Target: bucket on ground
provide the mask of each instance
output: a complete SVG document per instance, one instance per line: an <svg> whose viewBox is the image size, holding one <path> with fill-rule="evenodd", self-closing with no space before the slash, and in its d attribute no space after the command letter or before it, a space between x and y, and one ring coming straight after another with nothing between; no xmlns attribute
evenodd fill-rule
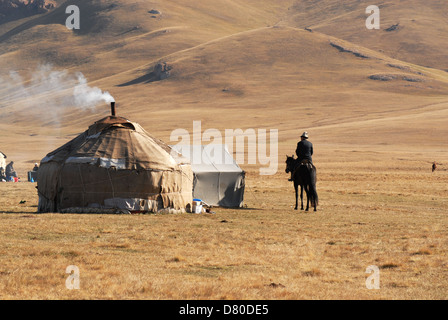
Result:
<svg viewBox="0 0 448 320"><path fill-rule="evenodd" d="M192 213L202 213L202 200L200 199L193 199Z"/></svg>

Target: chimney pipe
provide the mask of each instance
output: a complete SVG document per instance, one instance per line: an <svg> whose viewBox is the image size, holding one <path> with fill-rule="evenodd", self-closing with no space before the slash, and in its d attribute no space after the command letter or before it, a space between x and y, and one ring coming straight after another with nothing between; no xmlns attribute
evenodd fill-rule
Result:
<svg viewBox="0 0 448 320"><path fill-rule="evenodd" d="M115 102L111 102L111 115L114 116L116 115L115 110Z"/></svg>

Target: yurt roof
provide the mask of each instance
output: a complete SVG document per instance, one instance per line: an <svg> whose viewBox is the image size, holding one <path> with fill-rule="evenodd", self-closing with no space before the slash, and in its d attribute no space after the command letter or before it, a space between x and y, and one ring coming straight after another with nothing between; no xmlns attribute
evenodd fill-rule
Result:
<svg viewBox="0 0 448 320"><path fill-rule="evenodd" d="M64 145L50 153L40 162L44 163L52 161L68 164L78 164L83 163L105 167L114 167L118 169L153 170L174 170L179 165L178 160L179 154L173 150L165 143L149 134L138 124L130 121L123 117L109 116L92 124L86 131Z"/></svg>

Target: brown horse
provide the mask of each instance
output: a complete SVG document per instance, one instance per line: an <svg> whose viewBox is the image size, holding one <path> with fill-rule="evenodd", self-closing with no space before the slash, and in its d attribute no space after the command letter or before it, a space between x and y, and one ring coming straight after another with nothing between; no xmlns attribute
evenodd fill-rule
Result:
<svg viewBox="0 0 448 320"><path fill-rule="evenodd" d="M292 172L292 177L294 184L296 200L294 209L297 210L298 206L298 186L300 185L301 210L305 209L304 208L303 203L303 190L305 190L307 197L307 205L305 211L308 211L310 203L314 207L314 211L317 211L318 197L316 189L316 168L309 162L304 162L298 163L298 159L295 159L293 155L292 157L287 156L286 163L286 167L285 172L287 173Z"/></svg>

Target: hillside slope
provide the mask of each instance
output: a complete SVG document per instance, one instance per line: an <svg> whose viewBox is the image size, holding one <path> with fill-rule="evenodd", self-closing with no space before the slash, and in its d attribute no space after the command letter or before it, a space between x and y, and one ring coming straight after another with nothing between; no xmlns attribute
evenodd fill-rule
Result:
<svg viewBox="0 0 448 320"><path fill-rule="evenodd" d="M338 30L335 24L342 19L366 18L361 2L345 2L342 6L331 0L320 1L318 5L310 1L199 1L189 5L179 0L151 3L144 1L74 1L84 13L80 31L71 31L64 27L66 2L57 1L57 7L49 13L0 25L0 110L3 152L14 155L20 165L36 161L96 120L108 114L110 109L105 103L93 108L78 108L67 103L56 109L52 103L72 94L77 72L82 72L92 86L110 92L117 102L117 113L143 125L147 130L168 142L172 131L178 128L192 129L192 120L201 120L203 130L210 128L272 128L279 129L280 153L290 149L300 131L311 130L314 142L331 146L347 144L371 148L406 147L417 142L425 142L428 147L439 149L447 144L445 127L448 96L448 73L444 71L444 61L438 53L444 50L444 43L422 56L411 48L396 55L387 50L388 44L396 42L389 32L380 29L382 37L362 36L365 31L347 27ZM32 81L39 72L38 64L44 65L46 83L51 81L54 70L65 86L55 86L49 91ZM415 45L424 46L439 41L435 34L421 41L416 37ZM433 2L430 6L434 21L443 21ZM410 9L405 5L385 5L391 12ZM413 31L422 33L432 31L422 26ZM166 76L160 77L160 65L167 68ZM417 13L423 2L416 1L414 9ZM389 19L386 12L382 16L383 26ZM408 32L411 28L401 28L400 32ZM24 88L33 94L23 95Z"/></svg>
<svg viewBox="0 0 448 320"><path fill-rule="evenodd" d="M46 0L31 0L27 1L19 0L0 0L0 24L31 16L38 14L43 14L54 8L54 3L50 1Z"/></svg>
<svg viewBox="0 0 448 320"><path fill-rule="evenodd" d="M433 0L429 1L421 0L392 1L382 0L374 3L370 1L348 0L343 1L331 0L322 1L302 0L294 3L288 10L288 14L284 16L280 24L302 28L307 28L340 38L374 50L383 52L393 58L425 66L448 71L448 44L446 40L448 33L448 2L443 0ZM366 8L373 4L380 8L380 30L370 30L365 27L365 22L370 13L366 14Z"/></svg>

